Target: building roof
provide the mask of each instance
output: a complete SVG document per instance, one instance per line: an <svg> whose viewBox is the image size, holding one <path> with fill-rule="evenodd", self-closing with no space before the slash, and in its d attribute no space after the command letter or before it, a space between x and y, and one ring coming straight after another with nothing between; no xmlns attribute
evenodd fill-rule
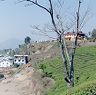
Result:
<svg viewBox="0 0 96 95"><path fill-rule="evenodd" d="M25 57L29 55L27 55L14 55L14 57Z"/></svg>
<svg viewBox="0 0 96 95"><path fill-rule="evenodd" d="M77 34L74 32L68 32L63 35L67 36L71 35L69 36L74 35L75 36Z"/></svg>
<svg viewBox="0 0 96 95"><path fill-rule="evenodd" d="M73 36L74 35L75 37L77 33L75 32L68 32L63 35L68 36ZM78 34L78 36L86 36L85 33L84 34L81 30Z"/></svg>

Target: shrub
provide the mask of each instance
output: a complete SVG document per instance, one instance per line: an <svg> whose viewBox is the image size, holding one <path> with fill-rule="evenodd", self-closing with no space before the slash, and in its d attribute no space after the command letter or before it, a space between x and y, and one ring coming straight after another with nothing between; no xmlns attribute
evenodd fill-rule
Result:
<svg viewBox="0 0 96 95"><path fill-rule="evenodd" d="M21 65L15 63L14 66L16 68L17 68Z"/></svg>
<svg viewBox="0 0 96 95"><path fill-rule="evenodd" d="M94 81L90 81L80 85L79 86L72 89L68 91L65 95L96 95L96 80Z"/></svg>
<svg viewBox="0 0 96 95"><path fill-rule="evenodd" d="M39 68L42 69L43 73L42 77L52 77L52 72L47 72L46 70L46 66L44 64L40 64Z"/></svg>

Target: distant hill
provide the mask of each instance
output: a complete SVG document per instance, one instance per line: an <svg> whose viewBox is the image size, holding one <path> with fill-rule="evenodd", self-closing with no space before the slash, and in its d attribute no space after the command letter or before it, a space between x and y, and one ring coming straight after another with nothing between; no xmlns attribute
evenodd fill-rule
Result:
<svg viewBox="0 0 96 95"><path fill-rule="evenodd" d="M0 48L1 50L5 49L9 49L10 48L14 49L18 47L18 45L23 43L24 42L17 39L13 38L11 39L9 39L1 43L0 44Z"/></svg>

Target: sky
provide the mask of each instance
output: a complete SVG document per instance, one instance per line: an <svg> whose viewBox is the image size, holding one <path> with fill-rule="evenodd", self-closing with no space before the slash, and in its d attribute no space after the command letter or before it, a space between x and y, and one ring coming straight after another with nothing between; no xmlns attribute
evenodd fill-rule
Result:
<svg viewBox="0 0 96 95"><path fill-rule="evenodd" d="M30 36L32 40L47 40L48 38L48 37L35 34L31 26L35 25L39 25L42 26L48 23L51 23L50 17L48 13L41 9L33 5L29 6L25 6L28 4L27 2L17 3L18 0L6 0L4 1L0 1L0 45L5 44L5 46L4 47L0 46L3 48L7 47L7 46L6 42L15 40L17 40L13 42L19 41L17 42L22 43L23 43L24 39L26 36ZM83 1L81 7L81 12L83 15L86 10L88 7L89 13L89 18L87 19L87 23L85 25L83 29L83 31L87 33L87 32L92 31L93 28L96 28L96 0L81 0ZM66 17L67 17L75 12L77 7L77 1L79 0L65 0L64 5L64 12L63 12ZM47 5L46 1L45 3L42 3L46 5ZM43 2L43 0L40 0L40 2ZM52 34L51 36L53 36Z"/></svg>

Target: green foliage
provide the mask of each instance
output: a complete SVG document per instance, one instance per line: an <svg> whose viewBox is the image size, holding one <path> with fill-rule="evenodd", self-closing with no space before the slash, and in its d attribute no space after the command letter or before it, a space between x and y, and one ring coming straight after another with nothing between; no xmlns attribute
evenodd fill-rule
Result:
<svg viewBox="0 0 96 95"><path fill-rule="evenodd" d="M58 57L51 59L43 61L41 64L44 64L44 66L40 66L44 69L44 72L52 73L52 78L54 78L55 82L55 84L53 88L48 92L48 95L92 95L96 95L96 94L94 94L96 91L96 84L95 86L96 82L96 46L92 46L88 47L83 47L77 48L75 57L74 62L75 75L73 76L75 76L74 80L75 82L75 86L74 88L70 88L70 90L68 92L68 94L64 94L67 92L67 88L68 89L64 79L64 68L62 60L62 58ZM69 92L73 92L71 94ZM95 80L95 82L92 81Z"/></svg>
<svg viewBox="0 0 96 95"><path fill-rule="evenodd" d="M32 39L28 36L27 36L24 41L25 41L25 44L29 44L31 40Z"/></svg>
<svg viewBox="0 0 96 95"><path fill-rule="evenodd" d="M44 73L45 68L46 70L46 65L44 64L40 64L39 67L39 69L42 69Z"/></svg>
<svg viewBox="0 0 96 95"><path fill-rule="evenodd" d="M42 69L43 70L43 74L42 77L51 77L52 79L52 72L48 72L47 73L45 64L40 64L39 69Z"/></svg>
<svg viewBox="0 0 96 95"><path fill-rule="evenodd" d="M56 82L56 83L53 89L50 89L52 90L48 92L48 95L59 95L60 92L66 90L66 85L65 87L66 84L64 80L64 74L63 69L63 65L62 61L60 57L57 58L49 59L42 62L41 64L44 64L42 65L44 66L41 65L41 66L44 70L42 71L49 73L47 74L51 73L53 75L51 76Z"/></svg>
<svg viewBox="0 0 96 95"><path fill-rule="evenodd" d="M15 55L15 51L14 50L10 50L9 55L10 56L14 56Z"/></svg>
<svg viewBox="0 0 96 95"><path fill-rule="evenodd" d="M93 29L92 32L91 36L92 38L96 38L96 29Z"/></svg>
<svg viewBox="0 0 96 95"><path fill-rule="evenodd" d="M61 94L64 95L96 95L96 80L92 81L89 81L82 84L77 87L71 89L68 91L67 89L66 93Z"/></svg>
<svg viewBox="0 0 96 95"><path fill-rule="evenodd" d="M15 63L14 66L14 68L18 68L20 65Z"/></svg>
<svg viewBox="0 0 96 95"><path fill-rule="evenodd" d="M52 72L42 72L45 73L41 76L44 77L48 77L52 78Z"/></svg>

